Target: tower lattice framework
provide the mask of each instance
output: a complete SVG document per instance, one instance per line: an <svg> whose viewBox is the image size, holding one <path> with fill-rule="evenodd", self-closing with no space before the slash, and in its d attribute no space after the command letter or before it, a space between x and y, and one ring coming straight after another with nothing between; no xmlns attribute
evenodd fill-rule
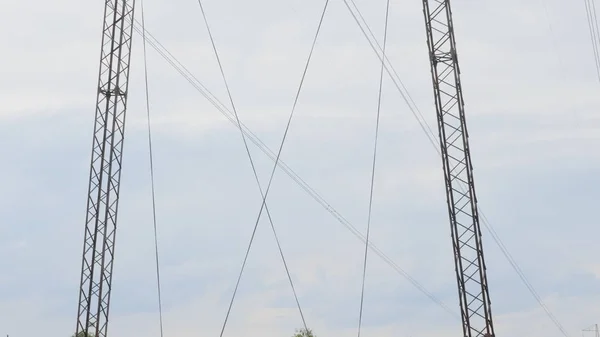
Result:
<svg viewBox="0 0 600 337"><path fill-rule="evenodd" d="M107 331L113 268L119 194L126 112L134 11L134 0L106 0L105 4L100 65L89 184L80 287L76 337L90 336L103 337L107 336Z"/></svg>
<svg viewBox="0 0 600 337"><path fill-rule="evenodd" d="M486 272L481 236L481 232L468 138L459 68L450 2L449 0L423 0L423 4L434 94L445 182L457 281L464 337L495 337L494 333Z"/></svg>

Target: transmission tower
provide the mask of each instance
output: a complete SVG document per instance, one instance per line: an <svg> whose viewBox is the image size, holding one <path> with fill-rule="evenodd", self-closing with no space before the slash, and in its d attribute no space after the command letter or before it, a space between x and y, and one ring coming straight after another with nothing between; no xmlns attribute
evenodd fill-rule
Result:
<svg viewBox="0 0 600 337"><path fill-rule="evenodd" d="M495 337L494 332L483 251L482 247L480 226L475 191L462 92L450 2L449 0L423 0L424 12L439 133L446 189L448 210L450 219L457 281L463 328L463 336L468 337Z"/></svg>
<svg viewBox="0 0 600 337"><path fill-rule="evenodd" d="M105 337L107 333L116 231L122 157L127 99L130 56L134 13L134 0L105 0L104 19L99 76L89 184L80 287L76 336L88 336Z"/></svg>

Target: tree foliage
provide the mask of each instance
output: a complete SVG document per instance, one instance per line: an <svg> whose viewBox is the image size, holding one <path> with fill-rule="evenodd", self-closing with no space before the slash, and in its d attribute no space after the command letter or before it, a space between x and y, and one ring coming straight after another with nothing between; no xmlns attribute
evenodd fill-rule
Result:
<svg viewBox="0 0 600 337"><path fill-rule="evenodd" d="M76 334L74 334L70 337L93 337L95 336L94 333L89 333L87 334L83 331L80 332Z"/></svg>
<svg viewBox="0 0 600 337"><path fill-rule="evenodd" d="M316 337L312 331L311 329L298 329L292 337Z"/></svg>

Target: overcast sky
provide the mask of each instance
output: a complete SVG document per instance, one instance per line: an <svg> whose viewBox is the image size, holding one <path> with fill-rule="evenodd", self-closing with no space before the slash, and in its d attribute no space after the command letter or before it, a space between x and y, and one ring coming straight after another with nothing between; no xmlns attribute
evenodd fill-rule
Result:
<svg viewBox="0 0 600 337"><path fill-rule="evenodd" d="M479 206L544 301L572 337L600 320L600 229L596 215L600 198L600 114L600 84L596 75L583 1L551 0L455 1L453 8ZM33 1L4 0L0 6L0 273L0 335L68 337L75 329L80 266L102 19L103 1ZM150 47L148 59L166 337L218 336L261 200L238 130ZM342 0L331 1L281 159L362 233L366 227L380 63ZM377 246L428 290L457 313L458 303L440 158L388 76L384 82L380 136L371 235ZM278 147L325 0L205 0L205 7L241 119L271 149ZM269 204L309 326L321 337L356 336L364 245L280 169L274 179ZM143 76L142 38L135 34L109 335L159 337ZM266 217L260 225L225 336L286 337L302 324ZM374 254L369 257L363 324L364 337L438 337L461 334L460 321L426 296ZM145 0L147 29L223 102L228 100L196 0ZM488 231L484 230L490 292L498 337L562 337L515 273ZM428 124L434 129L435 116L421 2L393 0L390 6L389 58ZM382 41L386 0L355 0L378 39ZM260 179L266 184L273 162L252 144Z"/></svg>

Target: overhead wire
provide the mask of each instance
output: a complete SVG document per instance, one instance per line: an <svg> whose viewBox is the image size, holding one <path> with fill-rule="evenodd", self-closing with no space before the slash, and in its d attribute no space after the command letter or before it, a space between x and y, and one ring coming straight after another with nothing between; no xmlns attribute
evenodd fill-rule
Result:
<svg viewBox="0 0 600 337"><path fill-rule="evenodd" d="M288 119L284 133L279 148L271 174L264 194L259 212L255 222L254 231L249 243L239 277L238 282L243 272L247 258L255 236L256 229L260 221L261 216L266 204L266 200L268 196L280 157L290 128L304 82L316 44L328 6L330 0L326 0L312 44L297 91L289 118ZM222 337L223 330L221 334Z"/></svg>
<svg viewBox="0 0 600 337"><path fill-rule="evenodd" d="M489 225L489 221L485 214L480 211L483 222L488 231L496 242L501 251L518 276L548 317L564 336L569 336L568 332L566 331L564 327L542 299L538 292L525 275L521 268L512 255L501 239L493 226ZM541 0L541 2L544 12L545 17L548 23L548 28L552 36L552 45L561 70L563 69L563 62L559 52L555 37L554 29L551 20L546 0ZM562 70L561 75L565 81L565 74Z"/></svg>
<svg viewBox="0 0 600 337"><path fill-rule="evenodd" d="M390 0L387 0L386 6L384 32L383 48L382 51L383 57L381 63L377 108L373 155L371 176L367 224L365 244L364 255L362 280L358 326L357 336L360 337L362 324L364 300L366 277L368 257L368 251L372 214L373 199L376 167L377 148L379 133L381 107L384 70L384 64L387 41Z"/></svg>
<svg viewBox="0 0 600 337"><path fill-rule="evenodd" d="M381 48L357 6L353 0L344 0L344 2L378 58L389 62L384 67L398 91L411 111L436 151L440 155L440 151L437 147L432 129L424 119L422 114L391 63L385 55L380 55ZM149 40L148 43L178 72L227 118L235 125L239 125L228 115L232 113L171 53L155 38L147 31L138 27L139 23L136 19L134 28L138 34L144 33L154 41ZM280 159L277 164L283 171L315 200L321 205L358 238L365 243L365 236L336 210L315 190L311 187ZM389 265L430 299L452 315L458 318L457 314L424 287L371 242L368 246L372 250ZM538 302L542 300L536 294L535 289L527 279L517 263L512 257L480 207L478 206L479 212L482 216L482 222L487 230L492 233L492 237L521 279ZM258 148L270 158L275 160L273 151L249 129L242 123L243 132ZM355 14L350 6L351 2L358 14ZM539 306L546 306L541 302ZM551 313L546 312L550 317Z"/></svg>
<svg viewBox="0 0 600 337"><path fill-rule="evenodd" d="M154 48L156 52L203 96L226 118L235 126L239 127L231 111L194 75L159 41L150 32L145 31L148 38L148 44ZM363 243L365 242L365 236L347 219L336 209L317 191L312 187L289 166L281 158L278 163L279 168L304 190L307 194L327 211L341 224ZM455 318L460 319L460 315L424 287L420 282L413 277L395 262L372 241L369 244L369 248L387 264L433 302ZM276 155L257 135L241 121L241 127L244 133L250 141L270 159L275 161ZM138 34L143 34L138 21L133 27Z"/></svg>
<svg viewBox="0 0 600 337"><path fill-rule="evenodd" d="M406 88L386 55L380 56L381 47L377 41L357 6L353 0L344 0L345 4L378 58L388 62L384 66L394 85L402 97L437 153L441 155L435 140L435 135ZM230 118L230 111L180 62L157 40L147 31L148 36L155 40L150 45L212 104L227 118L235 125L235 121ZM276 164L294 181L316 201L321 205L358 238L365 243L365 236L359 231L321 196L282 161ZM427 290L418 282L371 242L368 246L389 265L429 298L449 313L458 318L456 313ZM525 285L530 284L525 275L518 271L519 266L510 255L506 247L499 236L492 234L492 237L513 268L520 276ZM274 159L273 151L242 123L243 131L256 146L270 158ZM487 230L491 233L496 233L481 208L478 206L479 212L482 216L482 222ZM139 27L135 26L136 32L141 33ZM357 13L352 10L351 2ZM535 296L532 289L528 290Z"/></svg>
<svg viewBox="0 0 600 337"><path fill-rule="evenodd" d="M147 44L145 25L144 0L140 0L142 26L144 74L145 90L145 98L147 118L148 139L149 157L150 168L151 190L153 224L154 237L155 259L156 272L159 321L160 336L164 337L162 299L160 269L158 235L157 225L156 204L155 182L154 173L154 163L152 142L151 121L148 77Z"/></svg>
<svg viewBox="0 0 600 337"><path fill-rule="evenodd" d="M370 27L356 4L354 0L343 0L347 8L372 49L380 61L384 63L384 67L390 78L403 99L405 103L417 121L420 127L427 137L429 141L441 156L440 150L437 147L436 137L430 126L426 121L422 113L416 104L410 93L399 76L393 65L386 55L382 54L380 55L382 48Z"/></svg>
<svg viewBox="0 0 600 337"><path fill-rule="evenodd" d="M264 199L265 197L257 172L255 164L250 151L246 137L241 127L241 123L224 70L205 11L201 0L198 0L198 2L202 15L210 40L220 71L227 92L237 125L240 131L243 142L253 173L255 179L262 198ZM269 209L265 201L265 208L272 231L286 272L301 319L305 329L308 329L304 314L302 310L296 290L290 273L289 268L282 249ZM252 243L254 239L259 222L257 221L252 233L250 241L234 291L229 305L221 332L221 337L226 327L232 308L247 260Z"/></svg>
<svg viewBox="0 0 600 337"><path fill-rule="evenodd" d="M279 148L269 180L264 194L259 212L255 222L254 229L246 252L237 283L239 285L240 280L243 273L250 250L255 237L256 230L260 221L261 216L265 207L267 199L278 164L293 118L305 79L316 44L328 6L330 0L326 0L312 44L302 75L294 101ZM227 316L222 328L220 336L222 337L229 315L230 310L228 310ZM230 309L235 298L235 292L229 305Z"/></svg>
<svg viewBox="0 0 600 337"><path fill-rule="evenodd" d="M530 282L527 278L519 265L513 257L509 250L504 244L493 227L488 225L485 225L495 242L497 243L503 254L515 271L523 283L527 288L539 305L544 311L545 313L553 323L564 336L569 337L568 333L560 322L545 303L539 295L535 288ZM487 217L482 213L480 213L484 224L488 223Z"/></svg>
<svg viewBox="0 0 600 337"><path fill-rule="evenodd" d="M594 61L599 82L600 80L600 26L597 15L595 0L584 0L588 25L590 33L590 37L593 50Z"/></svg>

